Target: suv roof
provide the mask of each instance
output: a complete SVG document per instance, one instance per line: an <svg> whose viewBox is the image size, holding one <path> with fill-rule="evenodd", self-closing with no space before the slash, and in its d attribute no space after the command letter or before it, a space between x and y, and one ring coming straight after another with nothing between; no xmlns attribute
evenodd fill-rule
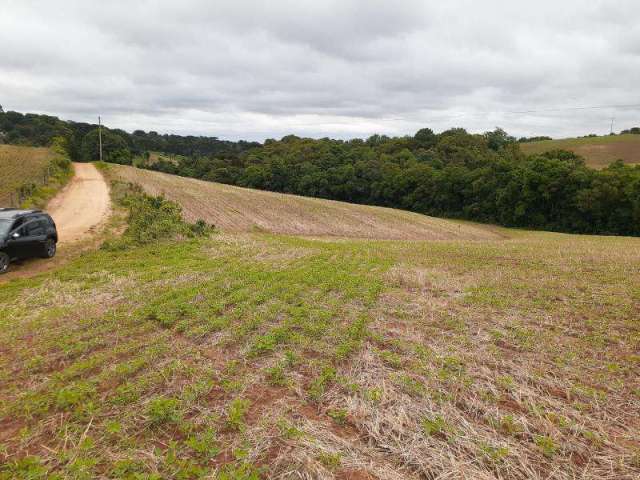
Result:
<svg viewBox="0 0 640 480"><path fill-rule="evenodd" d="M0 208L0 219L11 219L19 217L24 215L36 213L44 213L40 210L28 210L12 208Z"/></svg>

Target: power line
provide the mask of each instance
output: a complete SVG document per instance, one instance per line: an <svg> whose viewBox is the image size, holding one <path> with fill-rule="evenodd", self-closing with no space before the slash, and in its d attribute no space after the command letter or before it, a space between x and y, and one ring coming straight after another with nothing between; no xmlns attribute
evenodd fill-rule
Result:
<svg viewBox="0 0 640 480"><path fill-rule="evenodd" d="M583 110L596 109L619 108L640 108L640 104L631 104L623 105L617 104L619 105L605 105L591 106L569 107L552 108L544 109L540 109L520 111L507 111L501 113L514 114L539 113L545 112L556 111L564 111Z"/></svg>
<svg viewBox="0 0 640 480"><path fill-rule="evenodd" d="M463 112L447 114L447 112L442 110L428 108L424 109L431 113L448 120L464 117L498 115L520 115L538 113L572 111L594 110L601 109L615 109L636 108L640 109L640 104L612 104L608 105L583 106L561 107L557 107L538 109L507 111L489 111ZM393 116L385 119L392 120L407 120L406 118Z"/></svg>

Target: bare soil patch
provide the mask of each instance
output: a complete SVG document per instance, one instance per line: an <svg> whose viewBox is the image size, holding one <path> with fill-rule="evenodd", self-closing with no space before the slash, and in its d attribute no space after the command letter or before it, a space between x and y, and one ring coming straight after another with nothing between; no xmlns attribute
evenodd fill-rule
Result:
<svg viewBox="0 0 640 480"><path fill-rule="evenodd" d="M60 192L50 203L48 209L57 225L60 243L67 244L90 238L108 218L111 210L111 205L108 187L103 177L93 164L85 163L74 163L75 175L67 187Z"/></svg>

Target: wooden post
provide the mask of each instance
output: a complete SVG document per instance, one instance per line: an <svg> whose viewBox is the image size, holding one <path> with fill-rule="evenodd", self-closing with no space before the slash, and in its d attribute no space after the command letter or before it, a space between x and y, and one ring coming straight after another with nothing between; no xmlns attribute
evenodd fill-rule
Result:
<svg viewBox="0 0 640 480"><path fill-rule="evenodd" d="M102 161L102 144L101 125L101 119L99 115L98 119L98 123L99 141L99 160Z"/></svg>

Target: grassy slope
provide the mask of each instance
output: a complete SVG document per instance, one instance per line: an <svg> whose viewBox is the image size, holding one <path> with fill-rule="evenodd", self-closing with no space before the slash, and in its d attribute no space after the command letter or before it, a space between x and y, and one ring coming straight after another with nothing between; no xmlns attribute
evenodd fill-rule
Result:
<svg viewBox="0 0 640 480"><path fill-rule="evenodd" d="M471 239L484 240L501 238L496 229L488 226L445 220L393 209L356 205L340 202L247 189L122 166L112 166L111 170L118 178L140 184L151 194L162 194L182 205L187 219L191 221L201 218L226 231L241 232L260 230L276 233L312 236L329 236L386 239L418 240L423 239Z"/></svg>
<svg viewBox="0 0 640 480"><path fill-rule="evenodd" d="M9 145L0 145L0 167L1 171L0 180L0 206L8 206L11 200L11 193L15 192L21 185L28 182L41 183L44 175L51 159L56 155L52 150L47 148L17 146Z"/></svg>
<svg viewBox="0 0 640 480"><path fill-rule="evenodd" d="M547 151L555 149L563 149L572 151L584 157L588 165L595 168L603 168L612 162L618 159L622 159L625 163L634 164L640 163L640 135L626 134L627 135L608 136L585 138L575 138L525 143L520 144L523 152L527 154L541 153Z"/></svg>
<svg viewBox="0 0 640 480"><path fill-rule="evenodd" d="M0 478L42 478L54 471L64 478L249 478L253 471L274 478L295 471L303 478L549 478L636 479L640 473L640 271L640 239L582 236L503 230L510 237L502 240L379 241L297 237L261 232L225 232L206 239L176 241L118 251L96 251L39 277L9 281L0 290ZM277 196L264 203L235 195L225 204L231 219L248 207L272 209L274 198L303 201L295 197ZM222 202L225 186L212 186L210 201ZM200 184L176 178L180 190ZM279 217L290 218L283 206ZM244 196L261 193L241 190Z"/></svg>
<svg viewBox="0 0 640 480"><path fill-rule="evenodd" d="M631 479L640 476L640 395L639 370L640 239L516 232L510 241L392 242L314 240L261 233L215 235L210 239L174 242L118 252L97 251L42 277L11 282L0 288L0 460L7 478L20 478L17 472L57 471L64 478L190 478L233 470L232 479L260 467L266 477L295 471L307 478L409 478L449 476L456 478L572 478ZM39 460L15 462L29 453Z"/></svg>

